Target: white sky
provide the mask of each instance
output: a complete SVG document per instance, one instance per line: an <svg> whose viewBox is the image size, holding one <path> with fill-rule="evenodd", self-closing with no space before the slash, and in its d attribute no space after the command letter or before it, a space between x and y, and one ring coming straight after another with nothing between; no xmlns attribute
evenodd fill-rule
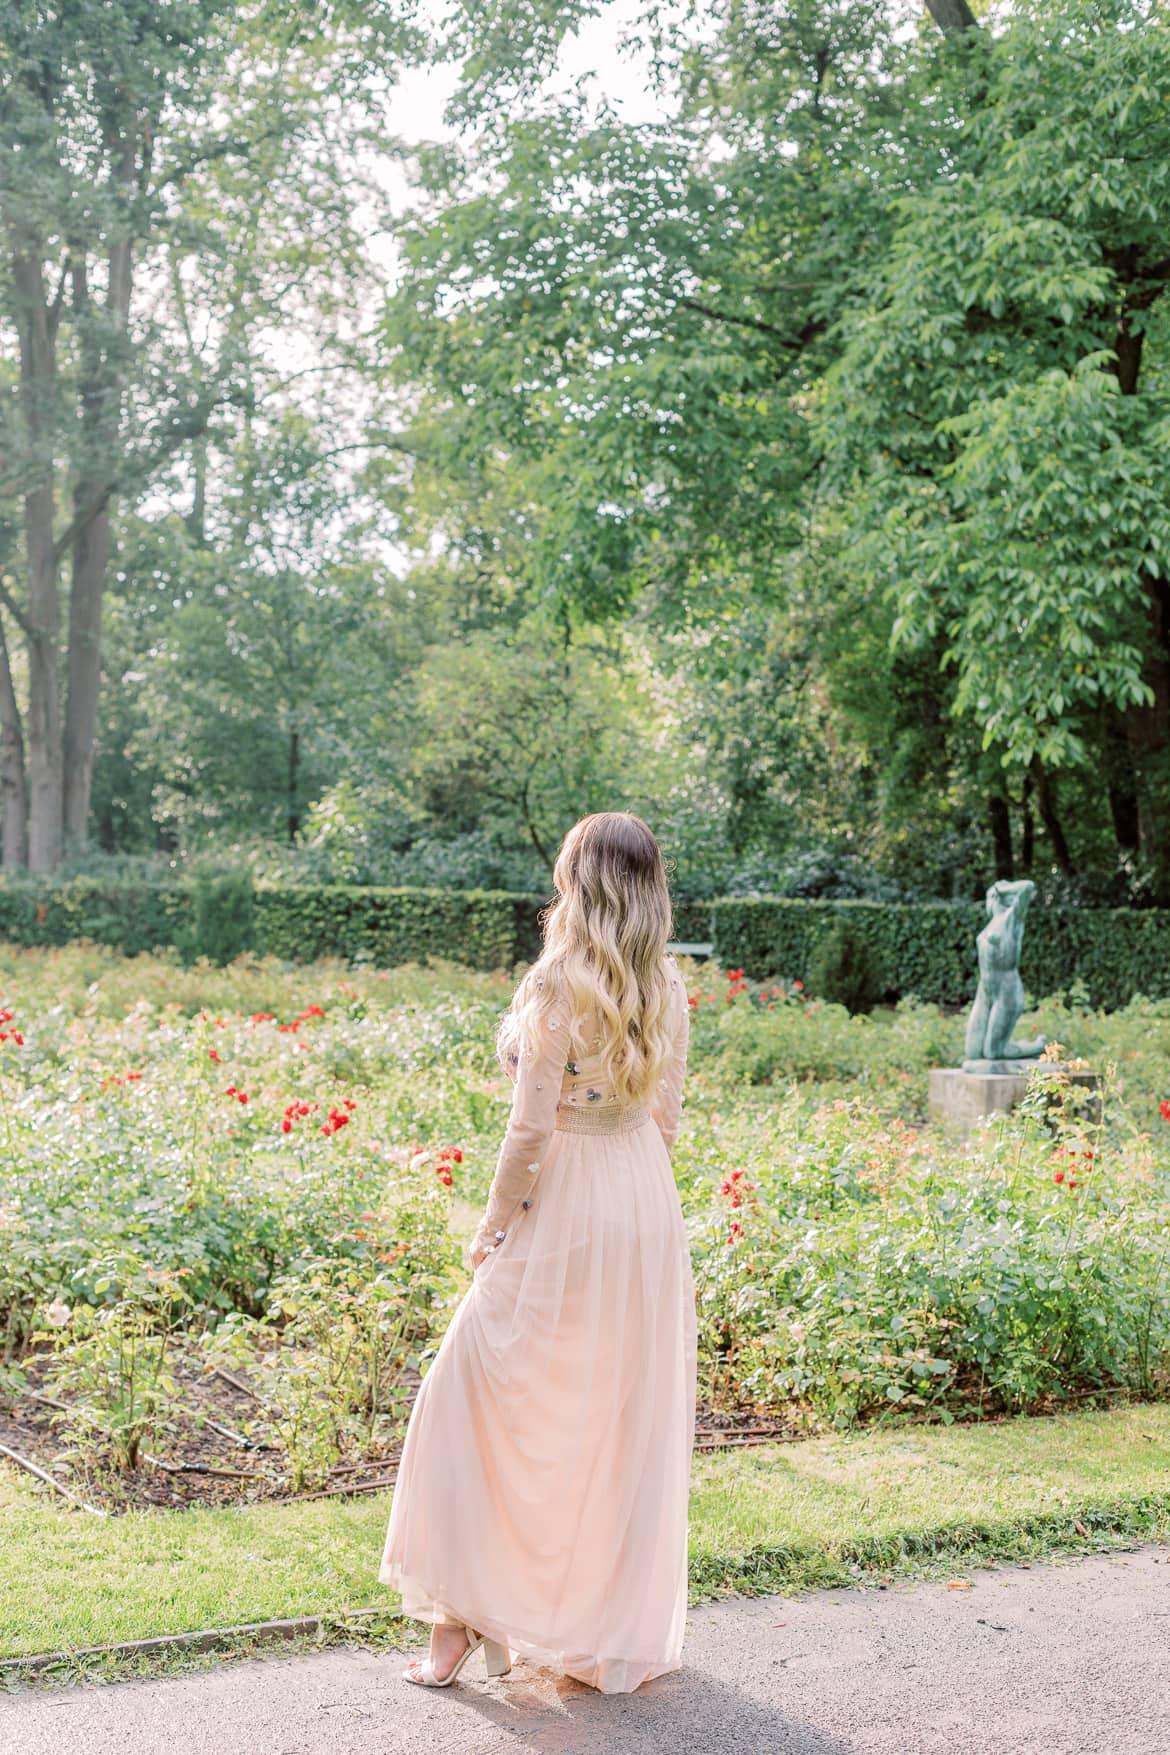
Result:
<svg viewBox="0 0 1170 1755"><path fill-rule="evenodd" d="M646 55L622 49L622 42L644 12L644 0L610 0L598 17L589 20L563 45L556 77L549 83L549 91L567 90L588 75L592 92L609 101L625 122L637 123L659 120L665 111L648 75ZM448 63L424 69L409 69L395 86L392 114L399 137L409 145L452 137L444 121L444 111L457 86L458 68ZM397 162L386 160L384 186L392 196L396 212L410 204L409 178ZM374 254L389 269L393 262L393 241L389 239ZM438 20L443 8L433 0L427 0L422 9L424 15Z"/></svg>
<svg viewBox="0 0 1170 1755"><path fill-rule="evenodd" d="M619 44L644 14L643 0L609 0L598 17L588 20L565 44L560 55L558 86L567 86L586 74L595 74L597 89L621 110L624 119L632 123L657 119L663 111L646 75L645 57L635 53L623 53ZM400 131L406 139L438 139L447 134L442 118L444 106L456 87L457 68L450 64L439 69L411 70L397 85ZM441 18L442 7L430 0L422 8L424 17Z"/></svg>

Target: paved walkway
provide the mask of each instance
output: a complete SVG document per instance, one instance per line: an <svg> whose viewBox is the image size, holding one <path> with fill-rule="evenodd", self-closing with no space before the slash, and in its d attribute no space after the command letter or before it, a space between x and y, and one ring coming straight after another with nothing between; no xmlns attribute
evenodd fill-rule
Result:
<svg viewBox="0 0 1170 1755"><path fill-rule="evenodd" d="M0 1696L0 1755L697 1755L1170 1755L1170 1549L1151 1548L1057 1566L973 1571L967 1591L929 1584L734 1601L691 1612L684 1669L629 1696L606 1697L523 1663L504 1681L487 1684L477 1657L452 1689L431 1694L398 1681L402 1657L347 1650L225 1664L221 1670L162 1680Z"/></svg>

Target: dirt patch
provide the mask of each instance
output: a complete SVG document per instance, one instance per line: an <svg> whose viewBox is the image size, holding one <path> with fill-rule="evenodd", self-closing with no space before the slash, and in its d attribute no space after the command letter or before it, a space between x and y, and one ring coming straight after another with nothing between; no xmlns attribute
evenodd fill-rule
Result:
<svg viewBox="0 0 1170 1755"><path fill-rule="evenodd" d="M66 1407L49 1396L44 1386L46 1360L31 1353L20 1362L27 1389L0 1391L0 1444L96 1509L113 1513L137 1509L179 1509L197 1505L219 1506L358 1495L392 1486L401 1452L401 1428L395 1428L338 1461L311 1485L294 1492L282 1451L268 1435L263 1407L242 1373L223 1374L180 1362L176 1372L178 1391L163 1427L145 1441L143 1458L133 1471L117 1467L110 1445L97 1434L81 1439ZM800 1440L808 1435L803 1422L768 1417L751 1410L727 1412L701 1405L696 1412L696 1451ZM418 1374L412 1374L410 1402L418 1386Z"/></svg>

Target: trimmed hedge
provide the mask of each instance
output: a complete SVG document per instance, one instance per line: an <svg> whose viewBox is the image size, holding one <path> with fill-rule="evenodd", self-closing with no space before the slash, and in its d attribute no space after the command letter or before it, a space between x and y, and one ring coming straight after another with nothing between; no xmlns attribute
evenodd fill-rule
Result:
<svg viewBox="0 0 1170 1755"><path fill-rule="evenodd" d="M485 970L533 960L540 948L540 913L549 897L501 891L364 886L253 886L244 873L164 884L103 882L96 878L0 880L0 940L25 945L58 945L84 937L132 954L172 946L188 961L203 955L221 963L249 949L301 961L329 954L368 960L379 967L443 956ZM714 957L725 966L742 966L753 978L809 979L810 971L832 964L833 937L864 949L866 986L875 1001L910 994L941 1004L965 1004L973 995L977 977L974 941L986 918L981 903L886 904L869 901L752 897L676 903L674 933L680 942L714 942ZM1170 997L1170 910L1098 910L1036 907L1028 919L1021 970L1026 987L1037 997L1068 989L1078 979L1094 1005L1116 1009L1136 994Z"/></svg>
<svg viewBox="0 0 1170 1755"><path fill-rule="evenodd" d="M134 954L164 946L179 946L194 935L195 897L194 886L147 883L125 883L106 885L89 877L65 881L6 880L0 884L0 940L27 946L53 946L84 938Z"/></svg>
<svg viewBox="0 0 1170 1755"><path fill-rule="evenodd" d="M453 958L479 969L492 969L534 959L540 947L539 912L548 898L500 891L333 885L312 887L258 887L255 896L258 947L294 961L328 954L367 959L382 968L433 957Z"/></svg>
<svg viewBox="0 0 1170 1755"><path fill-rule="evenodd" d="M965 1004L972 998L977 982L975 939L987 919L982 903L889 904L858 900L817 900L757 897L719 899L712 905L714 954L720 962L742 966L755 978L806 979L818 945L843 923L867 946L879 998L892 999L911 994L939 1004ZM1028 916L1021 961L1021 977L1033 997L1047 996L1083 982L1092 1005L1115 1010L1138 993L1151 997L1170 996L1170 910L1098 910L1037 906Z"/></svg>
<svg viewBox="0 0 1170 1755"><path fill-rule="evenodd" d="M676 901L674 905L674 940L684 943L713 943L713 902L709 900L698 901Z"/></svg>
<svg viewBox="0 0 1170 1755"><path fill-rule="evenodd" d="M479 968L492 969L534 959L540 947L539 913L549 898L508 892L348 886L252 886L245 873L166 884L109 884L87 877L63 881L20 879L0 882L0 940L27 946L53 946L84 938L131 954L173 946L187 961L202 956L222 963L245 951L269 952L291 960L308 960L326 954L367 959L380 967L447 956Z"/></svg>

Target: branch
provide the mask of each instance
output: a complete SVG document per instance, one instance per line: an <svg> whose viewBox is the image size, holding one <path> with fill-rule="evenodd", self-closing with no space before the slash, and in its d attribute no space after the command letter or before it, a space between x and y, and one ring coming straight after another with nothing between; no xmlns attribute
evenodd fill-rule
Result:
<svg viewBox="0 0 1170 1755"><path fill-rule="evenodd" d="M339 455L359 451L394 451L410 457L418 458L423 454L401 440L389 437L363 441L356 441L335 446L318 453L320 461L327 461Z"/></svg>
<svg viewBox="0 0 1170 1755"><path fill-rule="evenodd" d="M927 10L942 31L959 31L978 28L978 21L966 0L926 0Z"/></svg>
<svg viewBox="0 0 1170 1755"><path fill-rule="evenodd" d="M59 566L84 528L107 507L111 499L125 486L133 482L142 484L185 443L200 436L206 429L216 408L233 399L230 393L203 396L184 415L175 417L165 435L149 453L126 456L122 471L106 480L87 504L76 513L54 543L54 562Z"/></svg>
<svg viewBox="0 0 1170 1755"><path fill-rule="evenodd" d="M55 339L63 309L64 294L73 272L72 256L67 251L61 270L56 291L52 301L48 308L48 318L50 335Z"/></svg>
<svg viewBox="0 0 1170 1755"><path fill-rule="evenodd" d="M745 314L730 313L719 310L690 297L678 299L678 305L719 322L748 328L774 337L787 349L797 352L824 330L824 322L811 319L798 333L795 339L776 326L764 320Z"/></svg>
<svg viewBox="0 0 1170 1755"><path fill-rule="evenodd" d="M1133 286L1123 301L1123 310L1144 310L1150 308L1170 282L1170 258L1166 258L1144 272L1136 272L1133 276Z"/></svg>
<svg viewBox="0 0 1170 1755"><path fill-rule="evenodd" d="M10 612L27 639L31 640L35 638L35 630L24 609L12 596L5 585L0 580L0 601Z"/></svg>
<svg viewBox="0 0 1170 1755"><path fill-rule="evenodd" d="M281 128L273 127L262 131L252 139L246 136L225 138L177 163L155 185L160 190L181 181L197 169L235 154L245 156L257 147L277 138L285 131Z"/></svg>

